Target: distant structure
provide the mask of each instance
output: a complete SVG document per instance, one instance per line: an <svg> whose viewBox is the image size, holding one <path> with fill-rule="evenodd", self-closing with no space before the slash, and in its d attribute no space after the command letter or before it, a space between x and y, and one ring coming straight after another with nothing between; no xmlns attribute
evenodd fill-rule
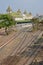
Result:
<svg viewBox="0 0 43 65"><path fill-rule="evenodd" d="M8 8L6 10L7 13L12 13L12 10L10 6L8 6Z"/></svg>
<svg viewBox="0 0 43 65"><path fill-rule="evenodd" d="M33 17L31 11L29 14L26 10L22 13L20 9L16 10L18 11L12 13L12 16L16 19L14 20L18 21L22 20L20 21L25 20L32 19Z"/></svg>
<svg viewBox="0 0 43 65"><path fill-rule="evenodd" d="M29 14L23 14L23 19L32 19L33 18L32 14L28 13Z"/></svg>
<svg viewBox="0 0 43 65"><path fill-rule="evenodd" d="M20 9L19 8L16 12L12 12L12 10L10 6L8 6L8 9L7 7L6 12L10 14L11 12L11 14L15 20L16 21L28 20L32 19L33 17L31 11L29 14L26 10L22 13Z"/></svg>
<svg viewBox="0 0 43 65"><path fill-rule="evenodd" d="M16 21L21 20L29 20L33 18L32 14L31 16L29 15L22 14L22 16L20 17L15 17L15 19Z"/></svg>

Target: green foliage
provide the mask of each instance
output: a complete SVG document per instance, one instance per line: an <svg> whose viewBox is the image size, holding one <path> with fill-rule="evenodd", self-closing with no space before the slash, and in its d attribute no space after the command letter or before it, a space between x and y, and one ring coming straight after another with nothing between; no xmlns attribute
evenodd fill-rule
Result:
<svg viewBox="0 0 43 65"><path fill-rule="evenodd" d="M33 18L31 21L34 23L33 28L34 30L38 30L39 19L37 18Z"/></svg>
<svg viewBox="0 0 43 65"><path fill-rule="evenodd" d="M34 18L30 20L34 23L39 23L39 19L38 18Z"/></svg>
<svg viewBox="0 0 43 65"><path fill-rule="evenodd" d="M0 15L0 20L2 20L2 22L0 22L0 27L8 27L12 25L15 25L16 23L11 15L5 14L4 15Z"/></svg>
<svg viewBox="0 0 43 65"><path fill-rule="evenodd" d="M0 28L4 27L5 29L6 34L8 35L8 33L7 29L11 26L16 24L16 23L12 16L8 14L4 14L0 15Z"/></svg>
<svg viewBox="0 0 43 65"><path fill-rule="evenodd" d="M26 20L22 20L16 21L18 23L19 22L23 23L24 21L24 23L29 22L27 23L32 23L32 21L30 20L24 19Z"/></svg>

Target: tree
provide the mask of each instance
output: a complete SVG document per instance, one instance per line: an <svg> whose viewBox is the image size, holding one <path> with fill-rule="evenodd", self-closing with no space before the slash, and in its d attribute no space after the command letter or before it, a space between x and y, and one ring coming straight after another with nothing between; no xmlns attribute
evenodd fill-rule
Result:
<svg viewBox="0 0 43 65"><path fill-rule="evenodd" d="M7 14L3 15L1 15L0 20L2 20L2 22L0 22L0 28L4 27L5 29L6 34L8 35L8 33L7 29L11 26L16 24L16 23L13 18L13 17Z"/></svg>
<svg viewBox="0 0 43 65"><path fill-rule="evenodd" d="M35 27L38 31L38 27L39 19L38 18L34 18L30 20L36 25L33 25L33 29Z"/></svg>
<svg viewBox="0 0 43 65"><path fill-rule="evenodd" d="M9 5L6 11L9 13L11 13L12 10L10 6Z"/></svg>

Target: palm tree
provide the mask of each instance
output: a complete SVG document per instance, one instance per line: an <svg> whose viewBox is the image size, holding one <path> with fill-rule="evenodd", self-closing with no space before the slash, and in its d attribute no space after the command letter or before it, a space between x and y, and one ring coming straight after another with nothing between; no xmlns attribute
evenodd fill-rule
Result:
<svg viewBox="0 0 43 65"><path fill-rule="evenodd" d="M39 20L38 18L33 18L31 21L34 23L33 28L36 28L34 29L38 30L38 26Z"/></svg>

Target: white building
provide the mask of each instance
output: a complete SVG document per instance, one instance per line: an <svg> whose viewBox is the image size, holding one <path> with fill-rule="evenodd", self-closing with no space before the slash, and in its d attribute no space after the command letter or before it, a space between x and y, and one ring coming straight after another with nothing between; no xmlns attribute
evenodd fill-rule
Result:
<svg viewBox="0 0 43 65"><path fill-rule="evenodd" d="M22 18L15 18L16 21L23 20L25 19Z"/></svg>
<svg viewBox="0 0 43 65"><path fill-rule="evenodd" d="M34 17L31 15L27 15L23 14L23 19L32 19Z"/></svg>
<svg viewBox="0 0 43 65"><path fill-rule="evenodd" d="M28 19L26 20L31 19L33 18L33 16L28 14L27 15L25 14L20 15L22 16L16 17L15 18L16 21Z"/></svg>

